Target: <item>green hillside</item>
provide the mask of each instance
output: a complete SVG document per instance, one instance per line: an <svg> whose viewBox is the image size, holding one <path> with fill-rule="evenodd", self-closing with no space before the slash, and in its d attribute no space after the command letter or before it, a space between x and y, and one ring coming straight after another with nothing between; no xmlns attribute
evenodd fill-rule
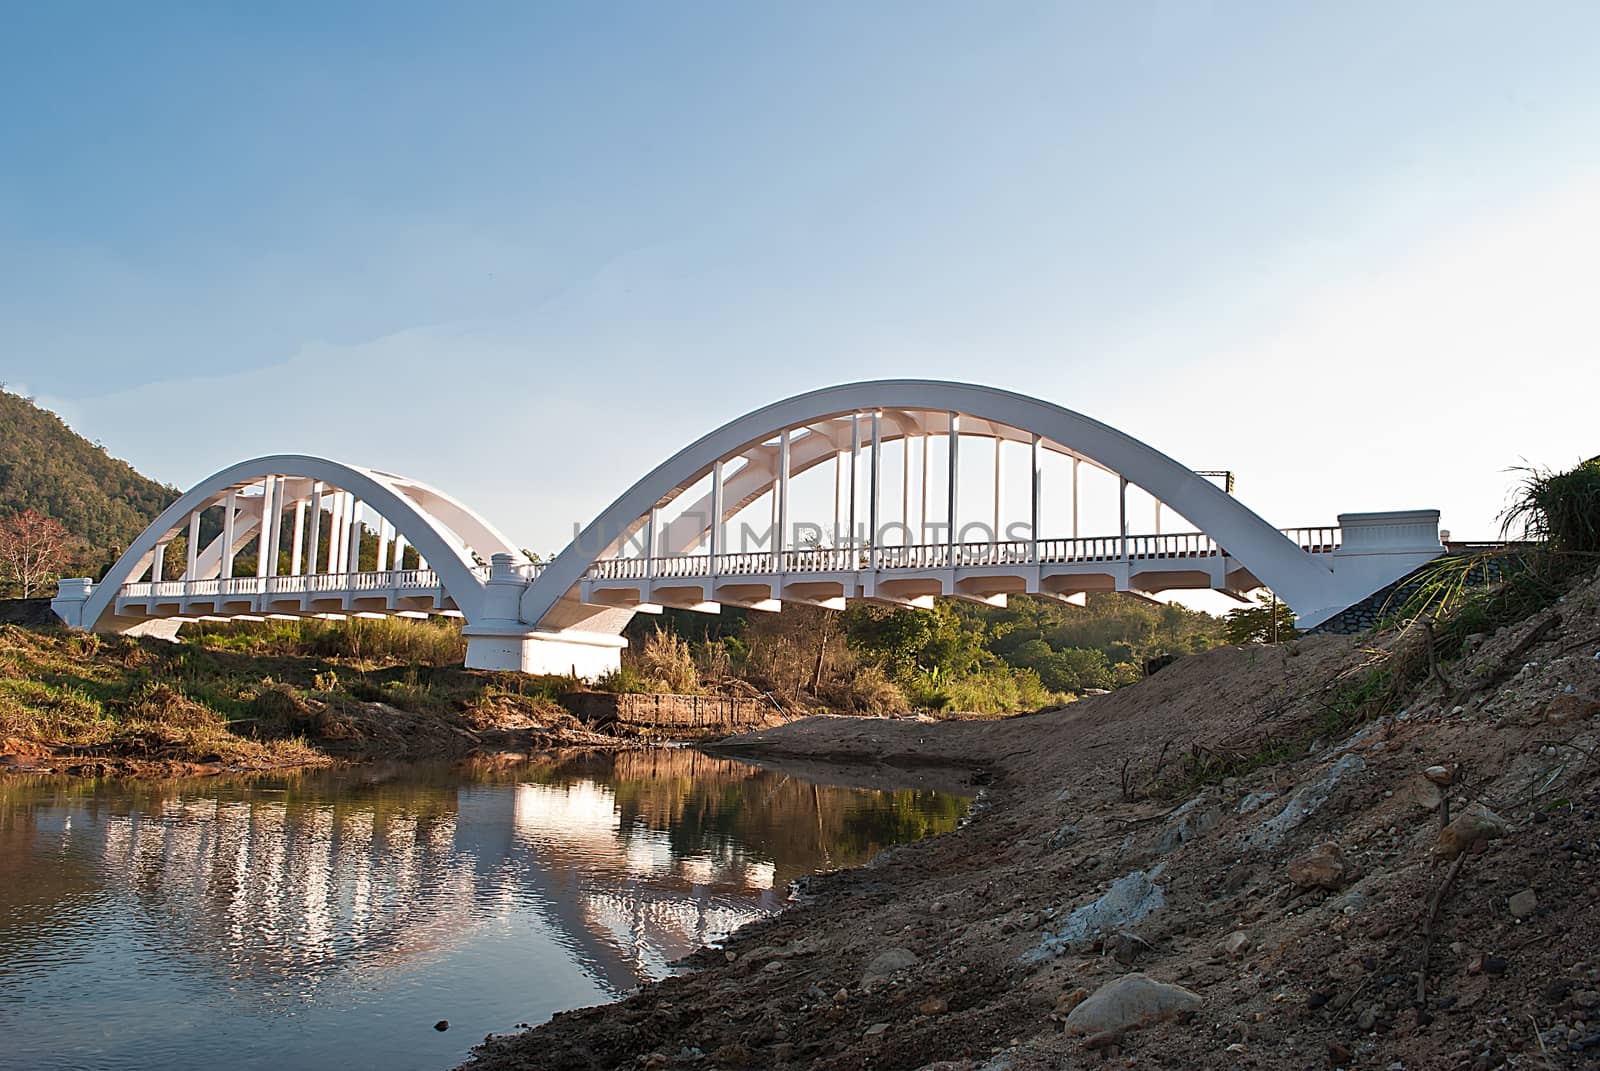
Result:
<svg viewBox="0 0 1600 1071"><path fill-rule="evenodd" d="M57 520L84 544L81 565L98 566L128 545L162 509L177 497L178 490L146 478L125 462L109 456L104 449L74 432L55 414L18 395L0 389L0 517L31 509Z"/></svg>

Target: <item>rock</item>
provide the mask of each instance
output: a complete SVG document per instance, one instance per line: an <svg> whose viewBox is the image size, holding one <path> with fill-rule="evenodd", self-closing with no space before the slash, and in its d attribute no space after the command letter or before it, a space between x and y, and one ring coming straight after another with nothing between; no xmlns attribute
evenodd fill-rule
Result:
<svg viewBox="0 0 1600 1071"><path fill-rule="evenodd" d="M1156 844L1156 851L1161 854L1169 853L1184 843L1188 843L1215 828L1221 816L1211 795L1203 794L1190 800L1172 812Z"/></svg>
<svg viewBox="0 0 1600 1071"><path fill-rule="evenodd" d="M1538 904L1537 895L1532 888L1522 890L1509 898L1508 907L1513 916L1520 919L1529 917L1536 911Z"/></svg>
<svg viewBox="0 0 1600 1071"><path fill-rule="evenodd" d="M1321 776L1297 790L1278 813L1267 819L1244 839L1244 848L1271 847L1281 842L1285 837L1325 804L1338 786L1345 778L1366 768L1366 762L1358 755L1346 754L1333 763Z"/></svg>
<svg viewBox="0 0 1600 1071"><path fill-rule="evenodd" d="M1251 792L1241 799L1236 808L1236 814L1247 814L1257 809L1264 804L1278 798L1278 792L1268 791Z"/></svg>
<svg viewBox="0 0 1600 1071"><path fill-rule="evenodd" d="M764 973L776 973L785 969L787 964L782 960L772 960L765 964L762 969Z"/></svg>
<svg viewBox="0 0 1600 1071"><path fill-rule="evenodd" d="M443 1032L449 1029L449 1024L448 1020L441 1020L434 1023L434 1028L436 1031Z"/></svg>
<svg viewBox="0 0 1600 1071"><path fill-rule="evenodd" d="M1509 831L1509 826L1503 819L1481 803L1474 803L1461 812L1450 824L1440 831L1436 851L1443 859L1453 859L1478 841L1486 841L1505 836Z"/></svg>
<svg viewBox="0 0 1600 1071"><path fill-rule="evenodd" d="M921 1015L930 1017L944 1014L948 1009L948 1002L942 997L931 997L919 1003L918 1010Z"/></svg>
<svg viewBox="0 0 1600 1071"><path fill-rule="evenodd" d="M1426 768L1423 772L1425 779L1438 786L1448 786L1452 784L1454 779L1454 767L1445 765L1433 765Z"/></svg>
<svg viewBox="0 0 1600 1071"><path fill-rule="evenodd" d="M1122 932L1116 936L1113 945L1113 957L1116 961L1125 965L1130 965L1147 952L1152 950L1148 942L1134 934Z"/></svg>
<svg viewBox="0 0 1600 1071"><path fill-rule="evenodd" d="M1080 987L1069 992L1065 990L1058 995L1055 1006L1055 1014L1066 1016L1089 996L1087 989Z"/></svg>
<svg viewBox="0 0 1600 1071"><path fill-rule="evenodd" d="M871 1024L864 1032L863 1036L866 1038L874 1038L879 1037L886 1033L890 1028L890 1024L883 1022Z"/></svg>
<svg viewBox="0 0 1600 1071"><path fill-rule="evenodd" d="M1199 995L1180 986L1164 983L1136 972L1121 976L1103 986L1072 1010L1065 1022L1065 1033L1077 1035L1096 1035L1110 1032L1119 1033L1169 1019L1198 1009L1203 1004Z"/></svg>
<svg viewBox="0 0 1600 1071"><path fill-rule="evenodd" d="M1441 804L1443 796L1440 785L1425 777L1415 783L1411 790L1411 796L1416 805L1424 811L1436 811Z"/></svg>
<svg viewBox="0 0 1600 1071"><path fill-rule="evenodd" d="M872 959L866 968L862 977L862 986L867 987L887 979L897 972L910 967L920 962L919 958L908 949L898 947L885 950Z"/></svg>
<svg viewBox="0 0 1600 1071"><path fill-rule="evenodd" d="M1107 1050L1108 1055L1118 1047L1122 1040L1122 1032L1118 1030L1109 1030L1096 1033L1087 1037L1084 1042L1084 1048L1091 1050Z"/></svg>
<svg viewBox="0 0 1600 1071"><path fill-rule="evenodd" d="M1233 958L1240 958L1248 952L1252 944L1251 938L1243 931L1235 931L1222 942L1222 949L1224 953Z"/></svg>
<svg viewBox="0 0 1600 1071"><path fill-rule="evenodd" d="M1118 878L1102 896L1071 911L1055 933L1045 932L1037 946L1022 957L1024 962L1037 962L1054 956L1095 933L1107 933L1130 926L1166 905L1162 888L1153 882L1163 869L1159 866L1147 871L1137 870Z"/></svg>
<svg viewBox="0 0 1600 1071"><path fill-rule="evenodd" d="M751 1053L745 1045L738 1043L730 1043L719 1047L711 1052L711 1059L716 1067L739 1068L747 1067L750 1063Z"/></svg>
<svg viewBox="0 0 1600 1071"><path fill-rule="evenodd" d="M1378 1015L1376 1007L1369 1005L1358 1014L1356 1022L1357 1028L1363 1031L1371 1031L1377 1023Z"/></svg>
<svg viewBox="0 0 1600 1071"><path fill-rule="evenodd" d="M1312 888L1337 889L1345 883L1349 868L1343 852L1336 843L1327 842L1307 853L1297 857L1288 863L1288 876L1297 888L1305 889Z"/></svg>
<svg viewBox="0 0 1600 1071"><path fill-rule="evenodd" d="M1335 1066L1345 1066L1352 1060L1353 1055L1349 1047L1337 1040L1329 1040L1326 1047L1329 1059Z"/></svg>
<svg viewBox="0 0 1600 1071"><path fill-rule="evenodd" d="M1600 699L1578 694L1561 694L1552 698L1545 703L1543 710L1543 717L1546 722L1557 725L1564 724L1589 718L1600 712Z"/></svg>
<svg viewBox="0 0 1600 1071"><path fill-rule="evenodd" d="M1355 915L1367 906L1368 899L1364 894L1358 891L1352 890L1333 901L1331 905L1332 909L1346 915Z"/></svg>

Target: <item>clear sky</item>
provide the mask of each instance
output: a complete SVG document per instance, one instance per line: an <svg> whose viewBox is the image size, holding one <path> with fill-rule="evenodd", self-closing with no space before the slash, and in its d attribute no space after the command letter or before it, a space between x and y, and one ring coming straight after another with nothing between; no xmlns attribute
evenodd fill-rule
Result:
<svg viewBox="0 0 1600 1071"><path fill-rule="evenodd" d="M11 4L0 39L0 379L61 412L78 430L155 477L184 486L237 459L277 451L312 452L416 476L459 494L524 544L548 552L646 470L713 426L793 392L855 379L907 376L979 381L1044 397L1122 428L1195 467L1236 469L1242 499L1279 525L1326 523L1339 511L1437 506L1457 536L1489 536L1517 463L1567 465L1600 450L1600 4L821 3Z"/></svg>

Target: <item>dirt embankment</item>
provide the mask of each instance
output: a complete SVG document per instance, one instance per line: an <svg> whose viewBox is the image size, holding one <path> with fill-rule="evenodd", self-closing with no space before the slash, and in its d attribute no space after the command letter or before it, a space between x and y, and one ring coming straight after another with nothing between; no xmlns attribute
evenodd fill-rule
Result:
<svg viewBox="0 0 1600 1071"><path fill-rule="evenodd" d="M729 752L795 761L944 762L980 771L989 784L971 822L952 835L891 850L869 867L812 878L793 908L693 957L692 969L611 1006L567 1012L526 1034L489 1040L472 1070L763 1068L1029 1071L1077 1066L1459 1068L1600 1066L1600 915L1593 907L1600 851L1600 582L1574 591L1555 609L1480 641L1406 709L1335 733L1342 701L1382 664L1381 646L1327 637L1280 648L1226 649L1183 660L1137 686L1045 714L984 724L815 718L727 742ZM1208 783L1191 772L1220 752L1234 756L1236 775Z"/></svg>

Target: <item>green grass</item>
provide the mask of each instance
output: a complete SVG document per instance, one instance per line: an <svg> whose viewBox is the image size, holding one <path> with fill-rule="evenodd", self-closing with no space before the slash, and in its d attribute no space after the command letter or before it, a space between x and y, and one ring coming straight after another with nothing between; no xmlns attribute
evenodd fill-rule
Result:
<svg viewBox="0 0 1600 1071"><path fill-rule="evenodd" d="M52 749L85 754L194 761L205 759L262 767L329 761L305 736L322 723L334 724L349 704L378 702L463 727L486 727L502 714L548 711L572 680L468 671L459 666L460 629L428 623L361 621L335 624L279 622L187 629L181 643L0 626L0 739L15 737Z"/></svg>

